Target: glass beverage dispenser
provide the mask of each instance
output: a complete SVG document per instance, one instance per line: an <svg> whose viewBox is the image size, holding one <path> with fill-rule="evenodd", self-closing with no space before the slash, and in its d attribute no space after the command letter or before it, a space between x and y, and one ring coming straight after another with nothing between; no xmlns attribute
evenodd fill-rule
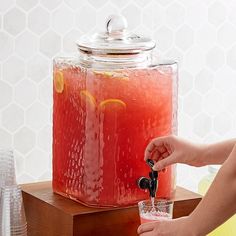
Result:
<svg viewBox="0 0 236 236"><path fill-rule="evenodd" d="M106 32L84 37L78 41L79 56L72 58L55 58L54 63L53 110L53 190L57 193L78 201L86 205L98 207L115 206L124 206L133 205L139 201L148 197L148 193L138 188L136 181L140 176L145 175L149 172L149 168L144 161L144 149L151 139L161 136L176 134L177 130L177 64L171 61L165 62L155 61L152 52L155 46L155 42L148 38L139 36L130 32L126 28L126 20L120 16L113 16L107 22ZM175 167L171 166L159 174L159 184L157 196L166 198L170 197L175 188Z"/></svg>

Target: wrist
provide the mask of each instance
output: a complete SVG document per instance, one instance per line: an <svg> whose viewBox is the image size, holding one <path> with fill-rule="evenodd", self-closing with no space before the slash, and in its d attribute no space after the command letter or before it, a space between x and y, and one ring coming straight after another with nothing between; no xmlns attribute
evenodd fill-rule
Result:
<svg viewBox="0 0 236 236"><path fill-rule="evenodd" d="M208 164L208 157L209 145L203 144L196 144L192 152L193 152L192 156L193 155L192 159L193 161L193 166L199 167L204 166Z"/></svg>
<svg viewBox="0 0 236 236"><path fill-rule="evenodd" d="M191 216L191 215L187 217L186 220L186 228L188 229L188 233L186 233L190 236L206 236L200 232L201 228L194 220Z"/></svg>

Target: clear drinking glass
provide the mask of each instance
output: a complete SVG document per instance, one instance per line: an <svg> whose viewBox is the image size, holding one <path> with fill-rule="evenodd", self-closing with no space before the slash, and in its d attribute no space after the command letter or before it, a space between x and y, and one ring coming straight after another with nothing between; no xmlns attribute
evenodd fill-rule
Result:
<svg viewBox="0 0 236 236"><path fill-rule="evenodd" d="M147 200L141 201L138 203L139 213L141 224L149 222L157 221L161 221L165 220L172 219L173 215L173 202L169 200L160 199L156 199L153 203L151 200Z"/></svg>

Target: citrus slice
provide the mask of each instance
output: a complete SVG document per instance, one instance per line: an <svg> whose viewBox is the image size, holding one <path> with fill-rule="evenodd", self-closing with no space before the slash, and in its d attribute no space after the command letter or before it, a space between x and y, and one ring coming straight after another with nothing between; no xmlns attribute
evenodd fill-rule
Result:
<svg viewBox="0 0 236 236"><path fill-rule="evenodd" d="M105 110L107 108L111 109L109 110L125 109L126 107L126 105L122 100L118 99L107 99L105 100L101 102L100 101L99 107L101 110Z"/></svg>
<svg viewBox="0 0 236 236"><path fill-rule="evenodd" d="M80 93L81 100L85 102L86 103L90 104L94 109L96 105L96 101L93 95L87 90L81 90Z"/></svg>
<svg viewBox="0 0 236 236"><path fill-rule="evenodd" d="M56 71L54 74L54 87L57 93L62 93L64 89L64 77L62 71Z"/></svg>
<svg viewBox="0 0 236 236"><path fill-rule="evenodd" d="M129 77L127 76L128 75L121 72L111 71L93 71L94 74L97 75L103 76L105 78L111 78L120 80L129 81Z"/></svg>

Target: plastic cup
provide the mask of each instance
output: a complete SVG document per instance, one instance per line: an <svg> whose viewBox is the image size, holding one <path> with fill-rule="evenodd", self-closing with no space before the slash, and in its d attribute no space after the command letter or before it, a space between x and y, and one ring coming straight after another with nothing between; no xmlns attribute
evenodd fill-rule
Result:
<svg viewBox="0 0 236 236"><path fill-rule="evenodd" d="M0 188L6 186L15 185L16 183L15 170L15 166L13 152L11 149L0 149Z"/></svg>
<svg viewBox="0 0 236 236"><path fill-rule="evenodd" d="M141 224L149 222L160 221L172 219L173 215L173 202L168 200L162 199L157 199L153 201L153 204L151 200L147 200L141 201L138 203L139 213Z"/></svg>
<svg viewBox="0 0 236 236"><path fill-rule="evenodd" d="M12 185L14 186L6 186L2 188L1 189L0 215L0 236L26 236L27 234L27 225L23 204L22 195L20 187L16 185Z"/></svg>

